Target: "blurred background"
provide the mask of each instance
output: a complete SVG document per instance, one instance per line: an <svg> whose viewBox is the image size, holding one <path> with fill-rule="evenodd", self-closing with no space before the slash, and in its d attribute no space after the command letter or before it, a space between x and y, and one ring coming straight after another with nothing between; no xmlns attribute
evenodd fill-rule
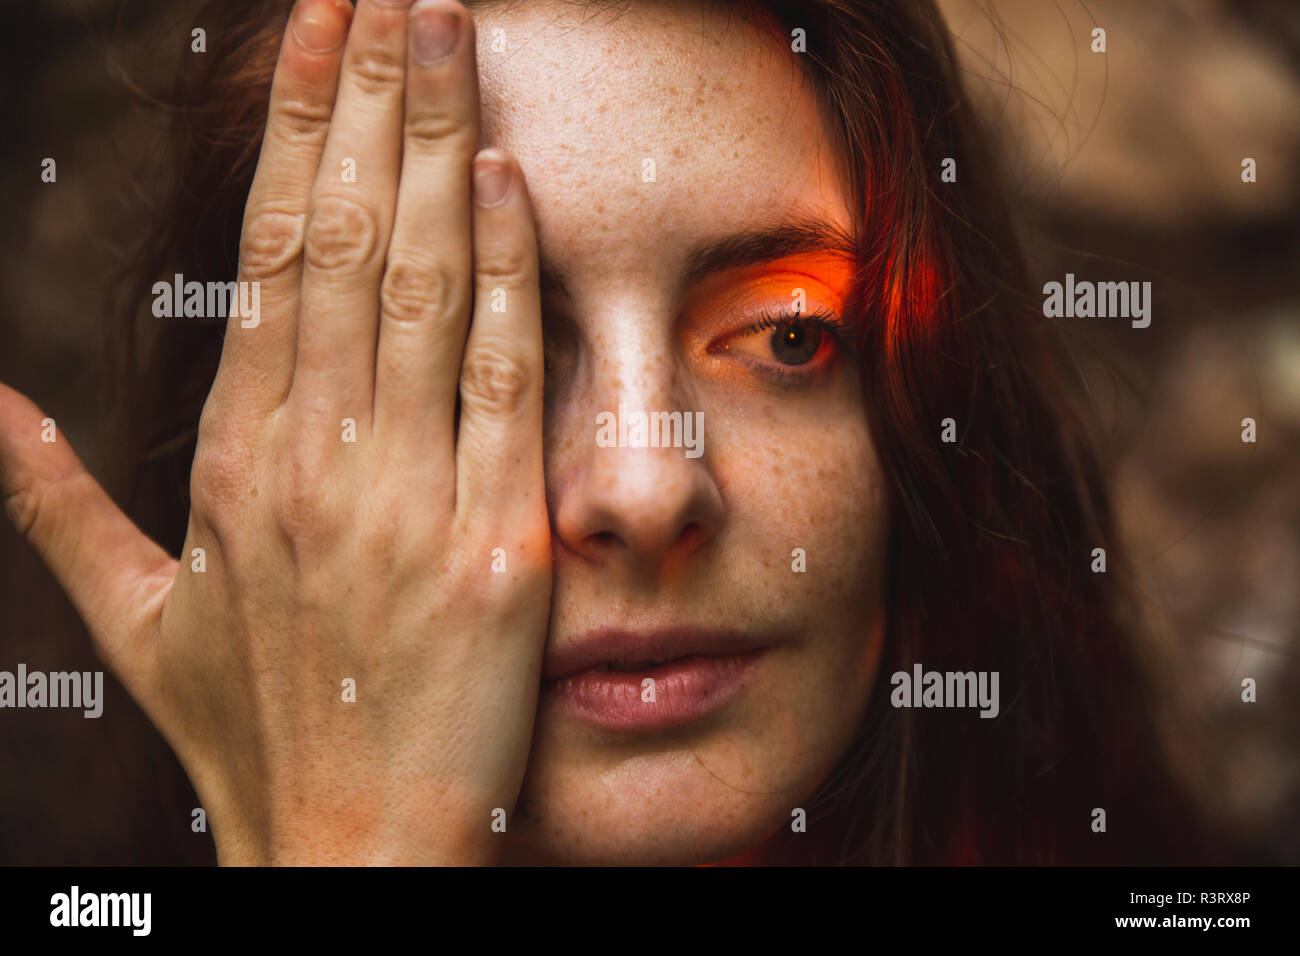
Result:
<svg viewBox="0 0 1300 956"><path fill-rule="evenodd" d="M1152 281L1151 327L1133 330L1127 321L1078 319L1069 325L1100 416L1104 448L1148 605L1167 625L1156 633L1171 661L1161 681L1196 722L1166 729L1170 755L1214 822L1242 838L1245 859L1300 864L1300 216L1300 4L1290 0L939 0L957 43L969 91L998 134L1026 230L1034 278ZM0 31L12 41L0 67L8 92L0 168L4 213L0 226L0 379L40 404L119 502L137 495L111 421L104 331L114 311L108 282L120 251L139 232L157 170L162 122L127 85L162 91L190 44L190 0L2 0ZM0 714L0 864L211 863L211 837L188 829L194 797L173 755L121 688L105 675L105 718L89 721L72 711L7 710ZM5 522L0 528L0 669L100 670L78 617L31 550ZM57 159L58 183L39 181L44 157ZM1241 703L1242 678L1258 682L1258 703ZM1258 442L1243 444L1241 420L1257 421ZM1257 182L1241 182L1245 157L1256 160ZM1091 52L1096 27L1106 30L1106 53Z"/></svg>

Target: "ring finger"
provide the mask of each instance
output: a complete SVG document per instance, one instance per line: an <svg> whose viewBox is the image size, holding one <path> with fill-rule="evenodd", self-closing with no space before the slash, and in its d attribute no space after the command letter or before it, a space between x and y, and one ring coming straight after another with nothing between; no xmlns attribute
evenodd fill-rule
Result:
<svg viewBox="0 0 1300 956"><path fill-rule="evenodd" d="M403 160L395 223L382 290L375 391L376 431L395 431L423 450L431 446L443 450L442 463L449 471L454 437L454 413L461 359L469 321L473 260L470 169L481 131L473 24L465 9L453 0L421 0L412 9Z"/></svg>

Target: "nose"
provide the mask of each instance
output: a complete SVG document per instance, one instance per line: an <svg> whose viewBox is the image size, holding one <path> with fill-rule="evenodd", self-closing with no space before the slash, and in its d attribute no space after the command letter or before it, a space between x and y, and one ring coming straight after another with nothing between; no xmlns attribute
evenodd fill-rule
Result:
<svg viewBox="0 0 1300 956"><path fill-rule="evenodd" d="M723 508L721 493L709 467L706 417L703 410L674 404L672 387L651 386L632 393L610 389L593 390L604 399L584 402L564 416L570 423L564 446L568 450L559 472L563 475L551 501L556 536L570 551L609 570L654 583L679 576L689 570L692 558L714 538L722 524Z"/></svg>

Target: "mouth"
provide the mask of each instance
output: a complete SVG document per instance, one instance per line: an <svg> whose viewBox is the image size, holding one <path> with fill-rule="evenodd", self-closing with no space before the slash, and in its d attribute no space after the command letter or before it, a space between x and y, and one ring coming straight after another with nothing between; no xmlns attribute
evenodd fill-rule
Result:
<svg viewBox="0 0 1300 956"><path fill-rule="evenodd" d="M543 665L543 692L550 703L582 721L611 731L642 732L688 724L718 709L744 686L758 660L771 644L737 632L678 629L669 631L637 632L608 629L592 633L547 655Z"/></svg>

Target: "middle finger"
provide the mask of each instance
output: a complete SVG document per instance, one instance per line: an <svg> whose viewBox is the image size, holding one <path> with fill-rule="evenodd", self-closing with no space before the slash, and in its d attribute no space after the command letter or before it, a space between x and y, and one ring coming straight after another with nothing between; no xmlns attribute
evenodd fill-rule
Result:
<svg viewBox="0 0 1300 956"><path fill-rule="evenodd" d="M368 423L373 401L373 377L380 283L394 215L400 162L407 51L406 28L409 0L358 0L355 18L346 44L338 97L319 172L315 180L306 229L297 361L289 401L303 413L335 419L345 415Z"/></svg>

